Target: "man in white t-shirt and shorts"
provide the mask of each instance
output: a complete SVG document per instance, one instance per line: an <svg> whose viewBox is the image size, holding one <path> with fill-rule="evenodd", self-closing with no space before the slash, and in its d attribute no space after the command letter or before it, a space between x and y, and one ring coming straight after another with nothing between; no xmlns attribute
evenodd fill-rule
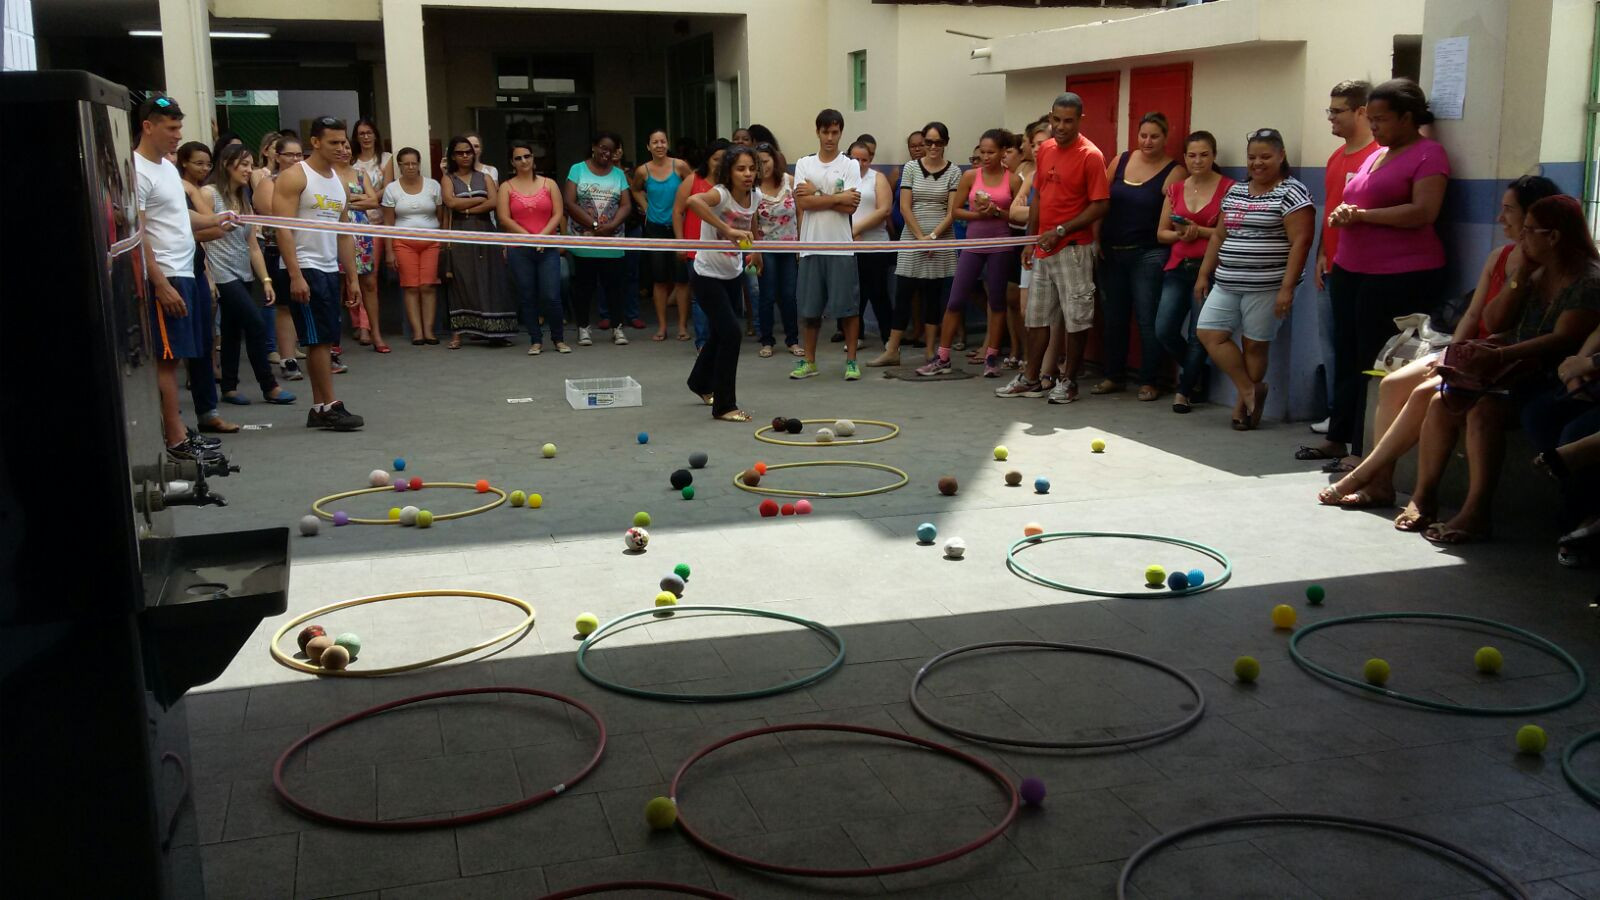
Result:
<svg viewBox="0 0 1600 900"><path fill-rule="evenodd" d="M852 215L860 202L860 165L839 150L844 124L842 114L833 109L823 109L815 119L820 152L800 159L794 167L796 207L804 212L799 237L801 241L848 242L853 240ZM860 331L858 271L853 251L802 251L798 261L797 308L802 321L804 358L797 361L789 376L794 380L817 376L816 351L822 319L826 316L837 319L846 341L845 380L859 380L860 372L856 357Z"/></svg>

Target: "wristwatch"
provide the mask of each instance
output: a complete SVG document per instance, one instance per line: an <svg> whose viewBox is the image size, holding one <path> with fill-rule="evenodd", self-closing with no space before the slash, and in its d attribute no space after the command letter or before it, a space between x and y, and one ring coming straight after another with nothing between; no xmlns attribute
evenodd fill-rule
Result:
<svg viewBox="0 0 1600 900"><path fill-rule="evenodd" d="M1059 225L1054 228L1054 232L1057 238L1065 237L1066 231L1064 224L1063 225Z"/></svg>

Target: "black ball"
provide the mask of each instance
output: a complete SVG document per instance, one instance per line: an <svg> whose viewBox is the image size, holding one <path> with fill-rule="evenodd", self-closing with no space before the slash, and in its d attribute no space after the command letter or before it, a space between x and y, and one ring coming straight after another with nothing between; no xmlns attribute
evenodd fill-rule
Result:
<svg viewBox="0 0 1600 900"><path fill-rule="evenodd" d="M702 451L694 451L689 456L689 462L691 467L697 469L704 468L708 462L708 454Z"/></svg>
<svg viewBox="0 0 1600 900"><path fill-rule="evenodd" d="M790 434L799 434L803 428L803 424L801 420L797 418L791 418L786 420L785 425L785 430Z"/></svg>
<svg viewBox="0 0 1600 900"><path fill-rule="evenodd" d="M687 469L678 469L673 472L670 477L670 482L673 488L677 490L681 490L693 482L693 476Z"/></svg>

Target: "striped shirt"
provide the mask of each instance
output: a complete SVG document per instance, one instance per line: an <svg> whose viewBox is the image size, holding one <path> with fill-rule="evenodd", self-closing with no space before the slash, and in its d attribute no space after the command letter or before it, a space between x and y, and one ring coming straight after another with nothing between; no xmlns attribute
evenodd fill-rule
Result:
<svg viewBox="0 0 1600 900"><path fill-rule="evenodd" d="M949 162L943 171L936 175L928 173L921 161L912 161L903 166L900 189L911 191L912 210L919 228L926 234L939 225L948 214L951 195L958 189L962 174L959 166ZM897 258L896 275L924 279L950 278L954 274L958 250L930 250L901 251ZM915 242L915 236L909 227L902 232L901 240ZM950 238L951 234L942 234L941 238Z"/></svg>
<svg viewBox="0 0 1600 900"><path fill-rule="evenodd" d="M251 265L249 240L251 228L239 227L219 238L206 244L207 259L213 279L218 283L228 283L238 281L250 282L255 280ZM228 209L219 192L213 189L213 212L220 213Z"/></svg>
<svg viewBox="0 0 1600 900"><path fill-rule="evenodd" d="M1244 292L1276 291L1281 287L1290 254L1291 244L1283 220L1293 212L1314 205L1305 184L1289 176L1263 195L1251 195L1249 182L1241 182L1230 187L1222 201L1221 220L1226 229L1212 283L1229 291Z"/></svg>

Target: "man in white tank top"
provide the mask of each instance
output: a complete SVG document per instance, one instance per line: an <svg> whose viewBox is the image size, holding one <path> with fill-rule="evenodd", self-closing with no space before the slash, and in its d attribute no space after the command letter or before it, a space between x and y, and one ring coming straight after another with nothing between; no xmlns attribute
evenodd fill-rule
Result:
<svg viewBox="0 0 1600 900"><path fill-rule="evenodd" d="M350 432L364 426L364 419L348 411L333 393L331 348L340 334L341 270L345 301L353 306L360 301L354 243L352 236L302 229L279 228L277 241L282 261L290 280L290 310L300 341L308 347L308 365L314 404L308 413L307 427ZM283 171L277 179L273 199L274 216L326 222L349 222L346 191L334 168L335 159L349 143L345 123L329 116L314 120L308 139L310 152L302 162Z"/></svg>

